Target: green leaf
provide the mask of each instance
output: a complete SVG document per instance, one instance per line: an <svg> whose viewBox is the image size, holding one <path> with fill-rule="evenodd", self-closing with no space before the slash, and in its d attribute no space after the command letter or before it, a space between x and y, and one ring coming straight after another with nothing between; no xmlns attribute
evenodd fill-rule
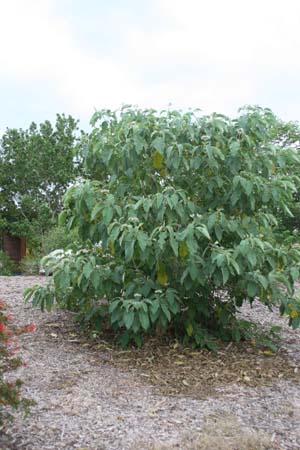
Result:
<svg viewBox="0 0 300 450"><path fill-rule="evenodd" d="M120 233L120 227L116 224L112 224L113 226L110 231L109 234L109 242L114 243L118 237Z"/></svg>
<svg viewBox="0 0 300 450"><path fill-rule="evenodd" d="M166 297L170 310L173 314L177 314L180 310L179 306L178 301L175 294L173 289L167 289L166 293Z"/></svg>
<svg viewBox="0 0 300 450"><path fill-rule="evenodd" d="M293 267L291 270L291 274L293 281L298 281L299 279L299 268Z"/></svg>
<svg viewBox="0 0 300 450"><path fill-rule="evenodd" d="M83 270L83 272L87 280L88 279L89 279L91 274L93 271L93 267L91 263L89 262L88 262L84 265Z"/></svg>
<svg viewBox="0 0 300 450"><path fill-rule="evenodd" d="M240 149L240 143L238 141L235 141L231 142L230 146L229 146L231 154L234 156L237 154Z"/></svg>
<svg viewBox="0 0 300 450"><path fill-rule="evenodd" d="M52 310L54 303L54 298L52 294L48 292L45 297L45 301L46 311L50 312Z"/></svg>
<svg viewBox="0 0 300 450"><path fill-rule="evenodd" d="M253 267L255 266L257 262L256 253L252 250L250 250L247 254L247 258L250 263L252 266Z"/></svg>
<svg viewBox="0 0 300 450"><path fill-rule="evenodd" d="M296 317L291 320L291 324L293 329L297 329L300 325L300 317L298 316Z"/></svg>
<svg viewBox="0 0 300 450"><path fill-rule="evenodd" d="M146 332L149 328L150 326L149 315L148 317L148 312L143 311L145 310L140 310L139 313L139 320L142 327Z"/></svg>
<svg viewBox="0 0 300 450"><path fill-rule="evenodd" d="M223 231L223 230L219 224L216 224L214 230L218 241L220 242L222 241Z"/></svg>
<svg viewBox="0 0 300 450"><path fill-rule="evenodd" d="M251 194L253 187L253 186L252 182L241 177L240 178L240 182L247 196L249 196Z"/></svg>
<svg viewBox="0 0 300 450"><path fill-rule="evenodd" d="M289 208L285 203L283 203L283 207L285 212L286 212L288 216L293 218L294 216L290 209Z"/></svg>
<svg viewBox="0 0 300 450"><path fill-rule="evenodd" d="M248 252L249 248L249 244L248 240L242 240L239 245L239 250L241 254L241 255L245 256Z"/></svg>
<svg viewBox="0 0 300 450"><path fill-rule="evenodd" d="M157 209L160 209L164 198L162 194L161 193L157 193L159 194L156 194L156 205Z"/></svg>
<svg viewBox="0 0 300 450"><path fill-rule="evenodd" d="M230 263L234 269L237 275L238 273L238 276L241 272L239 265L232 257L230 260Z"/></svg>
<svg viewBox="0 0 300 450"><path fill-rule="evenodd" d="M157 313L160 308L160 303L158 299L154 300L151 304L150 308L152 313L155 314Z"/></svg>
<svg viewBox="0 0 300 450"><path fill-rule="evenodd" d="M152 202L151 199L146 198L146 199L143 200L143 207L145 212L148 213L150 210L152 206Z"/></svg>
<svg viewBox="0 0 300 450"><path fill-rule="evenodd" d="M221 322L223 326L225 326L227 325L229 321L230 315L229 311L223 307L221 310L219 317Z"/></svg>
<svg viewBox="0 0 300 450"><path fill-rule="evenodd" d="M130 341L131 333L127 331L123 333L119 337L117 341L120 345L122 348L126 348L128 345Z"/></svg>
<svg viewBox="0 0 300 450"><path fill-rule="evenodd" d="M222 267L221 269L223 278L223 284L225 285L229 278L230 273L228 269L226 267Z"/></svg>
<svg viewBox="0 0 300 450"><path fill-rule="evenodd" d="M241 192L239 191L234 191L231 198L232 205L233 207L237 204L240 199L241 195Z"/></svg>
<svg viewBox="0 0 300 450"><path fill-rule="evenodd" d="M256 297L254 296L256 295L258 291L258 287L256 283L252 281L250 281L249 283L248 281L247 288L247 292L248 296L252 298L252 297Z"/></svg>
<svg viewBox="0 0 300 450"><path fill-rule="evenodd" d="M134 138L134 142L137 153L140 154L143 150L146 144L146 142L141 136L137 135L135 135Z"/></svg>
<svg viewBox="0 0 300 450"><path fill-rule="evenodd" d="M189 255L194 255L196 252L198 248L198 244L196 239L195 239L191 236L190 235L187 239L186 244L187 244L188 252ZM185 242L183 240L183 242L181 244Z"/></svg>
<svg viewBox="0 0 300 450"><path fill-rule="evenodd" d="M90 124L91 126L95 126L96 122L98 121L101 116L101 113L98 111L96 111L93 115L91 119L90 120Z"/></svg>
<svg viewBox="0 0 300 450"><path fill-rule="evenodd" d="M226 260L226 255L222 252L223 253L218 253L213 256L212 261L216 263L218 267L221 267L224 263Z"/></svg>
<svg viewBox="0 0 300 450"><path fill-rule="evenodd" d="M241 176L237 175L235 177L234 175L233 182L232 186L233 184L233 189L236 189L237 188L239 183L240 183L240 177Z"/></svg>
<svg viewBox="0 0 300 450"><path fill-rule="evenodd" d="M177 170L179 168L181 159L179 155L177 154L175 154L172 160L172 164L174 169Z"/></svg>
<svg viewBox="0 0 300 450"><path fill-rule="evenodd" d="M111 207L105 207L103 210L102 215L103 213L103 223L106 225L108 225L111 221L113 217L113 208Z"/></svg>
<svg viewBox="0 0 300 450"><path fill-rule="evenodd" d="M111 158L113 153L113 149L111 148L104 148L102 152L101 151L101 155L102 161L103 161L105 165L109 165L108 164Z"/></svg>
<svg viewBox="0 0 300 450"><path fill-rule="evenodd" d="M95 219L102 210L103 209L103 205L101 204L96 204L91 213L91 220L95 220Z"/></svg>
<svg viewBox="0 0 300 450"><path fill-rule="evenodd" d="M159 137L157 137L153 140L152 145L156 150L162 154L164 149L164 142L163 138Z"/></svg>
<svg viewBox="0 0 300 450"><path fill-rule="evenodd" d="M212 229L214 226L216 222L217 217L215 213L211 214L208 218L207 225L209 230L213 230Z"/></svg>
<svg viewBox="0 0 300 450"><path fill-rule="evenodd" d="M96 291L97 291L98 287L99 289L100 283L100 274L98 270L93 270L93 271L90 276L90 279L93 286Z"/></svg>
<svg viewBox="0 0 300 450"><path fill-rule="evenodd" d="M127 235L125 242L125 257L126 261L130 261L133 257L135 243L135 239L132 237L128 237Z"/></svg>
<svg viewBox="0 0 300 450"><path fill-rule="evenodd" d="M171 199L172 205L175 209L178 203L179 199L179 198L177 194L175 193L171 195Z"/></svg>
<svg viewBox="0 0 300 450"><path fill-rule="evenodd" d="M112 313L113 313L114 309L115 311L116 309L119 305L121 301L122 300L118 299L113 301L109 304L109 312Z"/></svg>
<svg viewBox="0 0 300 450"><path fill-rule="evenodd" d="M193 261L190 261L188 265L188 269L190 276L193 281L195 281L199 275L199 271L196 265Z"/></svg>
<svg viewBox="0 0 300 450"><path fill-rule="evenodd" d="M165 316L170 323L171 320L171 315L169 310L166 304L164 303L162 303L161 306L162 311L164 312Z"/></svg>
<svg viewBox="0 0 300 450"><path fill-rule="evenodd" d="M201 225L203 226L198 226L196 229L204 236L209 240L211 239L211 238L207 229L205 225Z"/></svg>
<svg viewBox="0 0 300 450"><path fill-rule="evenodd" d="M269 284L267 278L260 274L257 274L256 276L257 280L258 280L265 290L267 289Z"/></svg>
<svg viewBox="0 0 300 450"><path fill-rule="evenodd" d="M125 326L128 330L131 328L134 320L134 313L131 309L130 311L126 312L123 313L123 318Z"/></svg>
<svg viewBox="0 0 300 450"><path fill-rule="evenodd" d="M55 273L54 278L56 285L58 285L60 290L64 291L69 287L70 283L70 276L64 271L59 272Z"/></svg>
<svg viewBox="0 0 300 450"><path fill-rule="evenodd" d="M142 252L144 252L148 245L148 241L149 241L147 234L143 232L139 231L137 235L137 240L140 248Z"/></svg>
<svg viewBox="0 0 300 450"><path fill-rule="evenodd" d="M234 327L232 331L232 335L233 339L237 342L240 342L241 338L241 334L238 328L236 327L235 328Z"/></svg>
<svg viewBox="0 0 300 450"><path fill-rule="evenodd" d="M66 211L62 211L59 215L58 220L58 224L61 226L65 225L67 217L68 217L68 215Z"/></svg>
<svg viewBox="0 0 300 450"><path fill-rule="evenodd" d="M220 269L218 269L214 272L213 276L213 280L216 286L218 287L222 285L223 283L223 277L222 273Z"/></svg>
<svg viewBox="0 0 300 450"><path fill-rule="evenodd" d="M169 232L170 242L170 244L174 253L177 258L178 256L178 242L175 238L175 236L173 228L170 226L167 227L167 228Z"/></svg>
<svg viewBox="0 0 300 450"><path fill-rule="evenodd" d="M164 231L159 234L158 242L159 248L162 251L164 251L166 243L166 241L167 233Z"/></svg>

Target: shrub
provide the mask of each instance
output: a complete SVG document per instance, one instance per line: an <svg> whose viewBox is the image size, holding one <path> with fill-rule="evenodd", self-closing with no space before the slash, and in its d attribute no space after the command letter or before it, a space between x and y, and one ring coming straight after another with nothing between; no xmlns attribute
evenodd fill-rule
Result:
<svg viewBox="0 0 300 450"><path fill-rule="evenodd" d="M56 226L51 229L43 236L42 241L41 251L42 255L46 255L53 251L57 249L64 249L74 244L79 241L79 238L77 230L70 230L64 226Z"/></svg>
<svg viewBox="0 0 300 450"><path fill-rule="evenodd" d="M18 345L15 335L26 332L34 331L35 328L32 324L18 329L12 327L10 323L11 318L7 312L7 305L2 301L0 301L0 428L9 420L13 419L11 412L12 409L16 410L18 409L22 410L26 413L28 413L30 407L34 402L21 396L22 381L18 378L11 382L7 377L7 373L10 373L26 363L23 363L20 357L16 356L16 353L18 349Z"/></svg>
<svg viewBox="0 0 300 450"><path fill-rule="evenodd" d="M218 114L203 117L193 113L143 111L124 108L121 112L99 111L93 117L94 128L85 152L86 169L91 179L68 190L65 199L65 210L61 217L70 230L77 228L84 243L79 251L55 252L44 259L44 266L53 272L53 286L35 287L26 292L25 299L50 310L54 302L77 311L83 323L98 328L107 320L114 330L121 330L123 344L132 339L139 344L145 332L165 331L196 345L212 347L215 338L240 340L250 328L237 320L237 314L244 301L259 300L270 308L277 304L282 314L288 315L290 324L295 328L300 324L300 304L295 294L294 283L299 277L300 251L295 245L296 237L289 232L285 239L279 237L277 216L283 212L290 215L290 208L299 183L299 159L295 150L276 144L279 122L269 109L247 108L234 120Z"/></svg>
<svg viewBox="0 0 300 450"><path fill-rule="evenodd" d="M3 276L9 276L13 274L16 269L15 263L11 260L7 254L0 250L0 275Z"/></svg>
<svg viewBox="0 0 300 450"><path fill-rule="evenodd" d="M35 275L39 274L40 270L40 258L36 256L26 256L21 259L21 260L19 264L19 269L23 275Z"/></svg>

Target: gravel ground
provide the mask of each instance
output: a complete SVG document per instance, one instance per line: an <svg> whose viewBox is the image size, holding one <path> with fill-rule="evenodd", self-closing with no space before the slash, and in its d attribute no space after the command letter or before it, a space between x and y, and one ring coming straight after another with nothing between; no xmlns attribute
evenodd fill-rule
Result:
<svg viewBox="0 0 300 450"><path fill-rule="evenodd" d="M90 346L79 341L70 332L61 339L56 328L71 323L70 313L59 311L44 313L23 304L22 291L33 284L48 282L46 277L0 277L0 298L11 304L11 313L19 324L36 324L36 332L20 336L21 357L30 364L19 369L18 376L24 380L24 394L37 402L27 420L18 414L8 431L12 438L9 442L4 435L0 435L0 450L9 449L32 450L74 449L89 450L165 449L234 450L284 449L295 450L300 449L300 354L300 331L291 331L282 319L274 316L272 321L284 326L281 350L293 364L296 376L292 379L278 378L264 386L251 387L240 384L221 384L207 398L201 399L192 396L176 395L162 395L137 372L112 365L104 350L91 350ZM265 323L268 316L262 306L250 311L257 322ZM245 316L251 313L245 307Z"/></svg>

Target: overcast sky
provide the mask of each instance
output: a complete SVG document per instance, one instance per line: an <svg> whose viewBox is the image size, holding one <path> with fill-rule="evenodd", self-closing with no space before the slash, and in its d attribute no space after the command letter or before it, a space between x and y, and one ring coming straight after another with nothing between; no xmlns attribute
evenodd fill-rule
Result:
<svg viewBox="0 0 300 450"><path fill-rule="evenodd" d="M93 111L102 108L117 108L126 103L143 107L166 108L170 103L177 108L199 108L206 112L214 111L234 115L240 107L246 104L257 104L271 108L278 116L286 120L300 120L300 0L0 0L0 130L9 127L26 127L33 121L53 120L56 113L66 113L80 119L82 127L86 128Z"/></svg>

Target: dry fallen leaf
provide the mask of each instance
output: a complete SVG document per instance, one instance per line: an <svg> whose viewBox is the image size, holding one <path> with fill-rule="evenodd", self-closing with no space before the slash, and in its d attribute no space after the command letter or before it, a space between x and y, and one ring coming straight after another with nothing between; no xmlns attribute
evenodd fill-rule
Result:
<svg viewBox="0 0 300 450"><path fill-rule="evenodd" d="M263 354L267 355L268 356L272 356L276 354L272 351L270 350L266 350L262 352L264 353Z"/></svg>

